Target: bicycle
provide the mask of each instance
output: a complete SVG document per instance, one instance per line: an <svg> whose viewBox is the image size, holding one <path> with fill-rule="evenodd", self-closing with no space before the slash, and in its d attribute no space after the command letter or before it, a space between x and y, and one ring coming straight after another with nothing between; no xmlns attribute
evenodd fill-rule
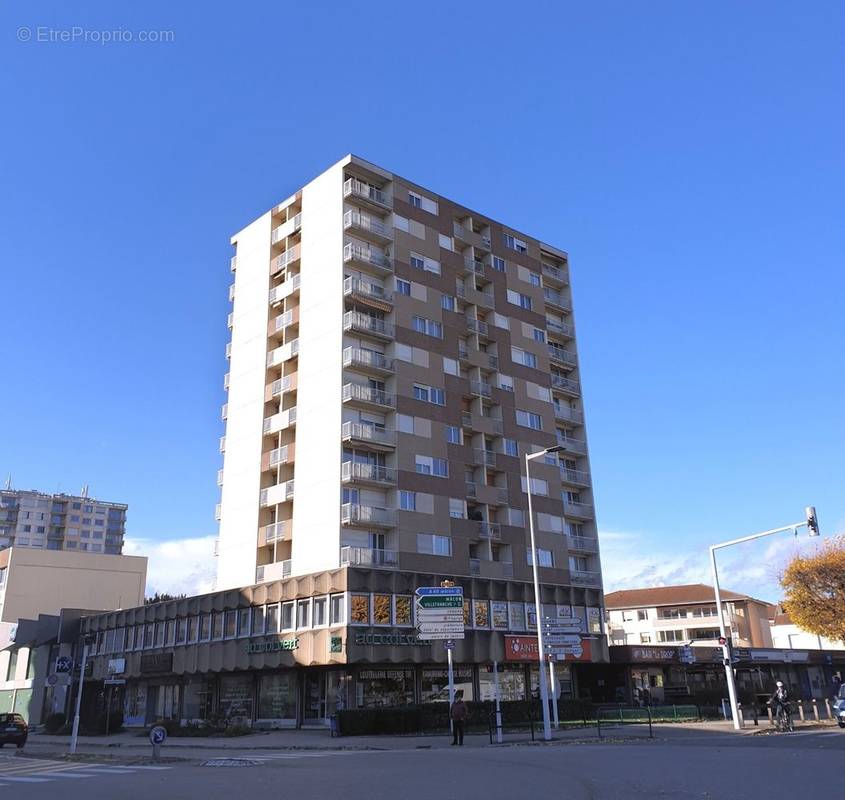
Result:
<svg viewBox="0 0 845 800"><path fill-rule="evenodd" d="M792 718L791 711L788 704L779 704L775 718L775 724L777 732L794 732L794 724Z"/></svg>

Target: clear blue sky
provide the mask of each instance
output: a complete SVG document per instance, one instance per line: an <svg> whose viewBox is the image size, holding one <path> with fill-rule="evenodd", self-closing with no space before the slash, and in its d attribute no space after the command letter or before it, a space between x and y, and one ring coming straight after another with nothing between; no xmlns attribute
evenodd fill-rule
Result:
<svg viewBox="0 0 845 800"><path fill-rule="evenodd" d="M6 2L0 12L0 79L5 108L0 169L3 268L0 472L20 487L75 491L86 481L97 496L130 503L130 536L150 541L213 536L228 301L230 235L350 150L570 252L597 505L614 582L686 578L707 542L793 521L813 501L827 531L845 528L843 193L843 6L838 3L429 3L278 3L232 4ZM157 44L37 41L39 28L173 32L173 42ZM772 596L771 580L735 573L745 589ZM19 42L19 26L29 27L33 40Z"/></svg>

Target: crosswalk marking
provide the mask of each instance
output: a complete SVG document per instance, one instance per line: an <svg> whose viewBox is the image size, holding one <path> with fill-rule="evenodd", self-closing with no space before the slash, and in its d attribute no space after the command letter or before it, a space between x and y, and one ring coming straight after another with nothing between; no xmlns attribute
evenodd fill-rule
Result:
<svg viewBox="0 0 845 800"><path fill-rule="evenodd" d="M169 770L171 766L155 765L131 765L92 763L75 763L23 757L0 757L0 788L22 783L41 783L68 778L79 779L115 775L128 775L143 770Z"/></svg>

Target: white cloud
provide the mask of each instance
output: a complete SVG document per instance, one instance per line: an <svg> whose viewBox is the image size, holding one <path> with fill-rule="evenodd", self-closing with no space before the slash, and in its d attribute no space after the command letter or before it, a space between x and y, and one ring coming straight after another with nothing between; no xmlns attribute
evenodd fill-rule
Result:
<svg viewBox="0 0 845 800"><path fill-rule="evenodd" d="M189 596L213 591L216 567L213 551L215 536L194 538L161 540L127 538L124 547L124 554L146 556L148 561L146 596L164 592L175 595L184 593Z"/></svg>

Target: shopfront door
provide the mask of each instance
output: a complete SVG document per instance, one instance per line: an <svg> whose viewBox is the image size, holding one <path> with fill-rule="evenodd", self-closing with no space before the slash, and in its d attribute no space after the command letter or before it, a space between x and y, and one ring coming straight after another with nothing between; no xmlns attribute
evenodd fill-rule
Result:
<svg viewBox="0 0 845 800"><path fill-rule="evenodd" d="M303 704L303 726L327 726L331 717L340 709L348 707L348 700L347 696L350 679L345 670L310 670L304 673L303 688L304 695Z"/></svg>

